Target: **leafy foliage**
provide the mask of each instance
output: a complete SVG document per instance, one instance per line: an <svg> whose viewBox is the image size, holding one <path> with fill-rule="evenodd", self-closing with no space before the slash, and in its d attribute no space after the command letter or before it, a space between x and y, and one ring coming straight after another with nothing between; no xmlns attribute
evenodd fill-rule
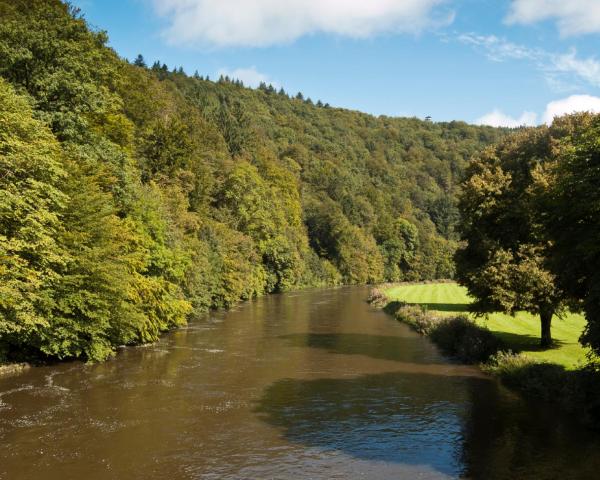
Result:
<svg viewBox="0 0 600 480"><path fill-rule="evenodd" d="M466 245L458 251L456 256L459 281L468 288L470 294L475 298L474 309L480 313L491 312L498 310L511 313L521 310L540 315L542 327L541 344L547 346L551 343L550 324L553 314L564 308L565 295L557 285L555 275L549 271L547 263L550 244L543 231L534 186L536 182L535 173L544 167L551 150L546 128L525 130L508 138L498 146L488 149L473 161L469 168L460 198L459 207L462 215L459 227Z"/></svg>
<svg viewBox="0 0 600 480"><path fill-rule="evenodd" d="M0 79L0 336L7 341L23 346L34 341L41 330L49 327L49 318L54 298L53 285L59 275L58 271L64 265L67 254L58 239L64 230L59 217L68 199L59 187L66 176L58 143L43 123L34 119L32 110L25 98L17 96L12 87Z"/></svg>
<svg viewBox="0 0 600 480"><path fill-rule="evenodd" d="M600 260L600 194L598 187L600 183L600 115L578 114L556 120L549 132L553 146L552 162L548 169L537 174L537 192L542 199L542 208L545 230L553 245L551 267L558 277L561 287L582 303L588 323L582 339L583 344L592 347L596 354L600 354L600 274L598 267Z"/></svg>

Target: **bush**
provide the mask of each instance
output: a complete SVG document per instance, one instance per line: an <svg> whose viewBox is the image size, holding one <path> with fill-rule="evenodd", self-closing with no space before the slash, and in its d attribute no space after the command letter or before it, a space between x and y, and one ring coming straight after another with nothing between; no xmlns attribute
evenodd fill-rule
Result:
<svg viewBox="0 0 600 480"><path fill-rule="evenodd" d="M367 299L367 302L375 306L384 306L388 304L389 300L383 291L377 288L372 288Z"/></svg>
<svg viewBox="0 0 600 480"><path fill-rule="evenodd" d="M571 374L572 380L569 384L569 395L565 397L569 405L580 412L580 414L586 424L596 429L600 430L600 371L597 365L591 364L580 369L566 373Z"/></svg>
<svg viewBox="0 0 600 480"><path fill-rule="evenodd" d="M504 384L519 391L526 396L540 398L544 400L560 403L565 410L577 413L577 417L590 427L600 430L600 372L596 366L591 365L575 370L569 371L560 365L537 361L522 354L514 354L510 352L498 352L482 367L485 372L498 376Z"/></svg>
<svg viewBox="0 0 600 480"><path fill-rule="evenodd" d="M468 363L484 362L491 356L497 353L502 346L500 340L487 329L476 324L466 316L450 317L439 317L425 310L418 305L408 305L395 302L395 306L389 303L386 309L390 311L393 307L393 313L396 319L407 324L420 334L427 335L446 353Z"/></svg>
<svg viewBox="0 0 600 480"><path fill-rule="evenodd" d="M423 309L417 305L401 305L394 314L396 319L405 323L406 323L419 333L425 335L430 335L431 333L437 326L441 320L440 318Z"/></svg>
<svg viewBox="0 0 600 480"><path fill-rule="evenodd" d="M561 391L564 387L566 379L566 371L561 365L537 361L522 354L516 354L509 352L499 352L491 357L483 367L484 371L498 376L507 386L515 388L528 395L548 400L561 396Z"/></svg>
<svg viewBox="0 0 600 480"><path fill-rule="evenodd" d="M468 363L486 362L490 357L498 352L502 345L499 339L495 336L486 328L478 325L465 316L460 316L441 319L429 334L432 340L446 353Z"/></svg>

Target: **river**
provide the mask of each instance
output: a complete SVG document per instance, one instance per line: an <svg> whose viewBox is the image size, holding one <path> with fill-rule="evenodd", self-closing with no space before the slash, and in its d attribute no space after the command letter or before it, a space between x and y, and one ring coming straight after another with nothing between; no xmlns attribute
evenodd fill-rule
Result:
<svg viewBox="0 0 600 480"><path fill-rule="evenodd" d="M526 401L472 367L452 364L427 340L364 302L368 290L359 286L267 296L224 312L214 312L190 323L188 327L169 333L153 346L122 349L113 360L91 366L77 362L33 368L17 376L0 379L0 478L9 480L136 479L439 479L451 478L496 479L593 479L600 473L600 441L550 405Z"/></svg>

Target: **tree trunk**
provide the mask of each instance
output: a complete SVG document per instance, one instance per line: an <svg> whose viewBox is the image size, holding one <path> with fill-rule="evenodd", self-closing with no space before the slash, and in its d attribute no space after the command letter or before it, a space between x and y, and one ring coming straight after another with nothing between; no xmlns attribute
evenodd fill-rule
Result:
<svg viewBox="0 0 600 480"><path fill-rule="evenodd" d="M541 326L541 347L546 348L552 346L551 325L552 318L554 313L552 309L545 309L540 312Z"/></svg>

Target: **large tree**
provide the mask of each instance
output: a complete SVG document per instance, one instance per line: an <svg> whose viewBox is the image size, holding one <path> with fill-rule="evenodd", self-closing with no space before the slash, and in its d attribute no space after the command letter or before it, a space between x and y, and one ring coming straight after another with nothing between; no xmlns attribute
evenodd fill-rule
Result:
<svg viewBox="0 0 600 480"><path fill-rule="evenodd" d="M552 242L551 267L558 277L560 285L574 297L581 301L588 322L581 339L583 344L591 347L596 353L600 354L600 161L600 116L586 113L561 118L555 121L550 131L552 140L554 161L547 170L549 182L540 174L539 189L545 202L543 208L545 212L544 219L547 234Z"/></svg>
<svg viewBox="0 0 600 480"><path fill-rule="evenodd" d="M54 304L53 286L60 277L58 272L68 258L68 254L56 239L63 228L59 217L68 198L59 188L66 176L58 142L42 122L34 119L30 104L25 97L17 95L12 87L0 78L0 355L12 346L22 347L34 342L42 331L49 326L49 317Z"/></svg>
<svg viewBox="0 0 600 480"><path fill-rule="evenodd" d="M538 198L533 187L536 182L536 175L548 160L552 150L547 127L520 131L495 147L490 148L473 160L468 170L459 202L461 217L459 229L465 244L456 254L458 279L475 299L473 307L479 313L501 311L513 314L517 311L526 311L540 316L541 328L541 345L547 347L552 343L551 330L552 317L564 307L564 293L556 284L556 278L547 267L550 244L545 237L538 213Z"/></svg>

